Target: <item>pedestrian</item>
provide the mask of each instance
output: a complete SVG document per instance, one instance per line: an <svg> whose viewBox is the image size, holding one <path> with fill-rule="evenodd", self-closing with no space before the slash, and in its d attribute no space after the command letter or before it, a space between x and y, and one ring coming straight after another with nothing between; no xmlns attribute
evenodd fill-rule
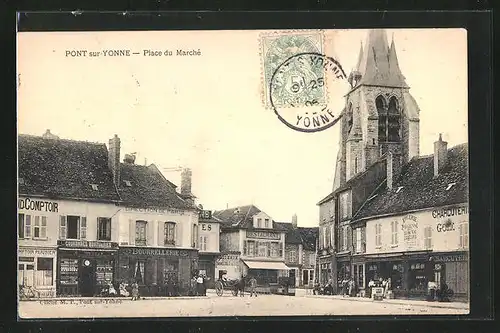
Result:
<svg viewBox="0 0 500 333"><path fill-rule="evenodd" d="M347 294L348 290L347 279L344 277L341 283L342 283L342 295L344 298Z"/></svg>
<svg viewBox="0 0 500 333"><path fill-rule="evenodd" d="M137 281L134 281L132 284L132 300L134 301L139 299L139 287Z"/></svg>
<svg viewBox="0 0 500 333"><path fill-rule="evenodd" d="M351 277L348 282L348 296L351 297L354 295L354 279Z"/></svg>
<svg viewBox="0 0 500 333"><path fill-rule="evenodd" d="M250 297L252 297L252 295L256 295L254 296L257 297L257 293L256 293L255 289L257 285L257 281L254 276L251 276L250 281L249 279L250 293Z"/></svg>
<svg viewBox="0 0 500 333"><path fill-rule="evenodd" d="M239 282L239 286L240 294L241 297L244 297L245 284L246 276L243 276Z"/></svg>
<svg viewBox="0 0 500 333"><path fill-rule="evenodd" d="M190 295L192 296L196 296L197 294L196 290L197 284L197 280L196 275L193 275L193 276L190 282Z"/></svg>
<svg viewBox="0 0 500 333"><path fill-rule="evenodd" d="M370 279L369 283L368 284L368 290L367 297L370 298L372 297L372 290L374 286L375 288L375 283L373 279Z"/></svg>
<svg viewBox="0 0 500 333"><path fill-rule="evenodd" d="M198 296L202 296L203 294L203 277L200 275L199 274L196 280L197 282L197 294Z"/></svg>
<svg viewBox="0 0 500 333"><path fill-rule="evenodd" d="M203 283L202 287L203 291L203 296L206 296L206 291L207 289L206 284L208 279L206 275L202 275Z"/></svg>

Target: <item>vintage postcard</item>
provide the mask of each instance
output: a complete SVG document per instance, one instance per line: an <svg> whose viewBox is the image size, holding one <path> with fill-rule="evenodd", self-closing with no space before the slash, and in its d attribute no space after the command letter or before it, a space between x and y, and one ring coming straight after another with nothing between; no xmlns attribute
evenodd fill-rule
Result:
<svg viewBox="0 0 500 333"><path fill-rule="evenodd" d="M17 36L18 88L18 312L20 319L49 318L191 317L221 316L418 315L469 313L469 200L467 106L467 31L462 29L405 29L307 30L148 31L104 32L19 32Z"/></svg>

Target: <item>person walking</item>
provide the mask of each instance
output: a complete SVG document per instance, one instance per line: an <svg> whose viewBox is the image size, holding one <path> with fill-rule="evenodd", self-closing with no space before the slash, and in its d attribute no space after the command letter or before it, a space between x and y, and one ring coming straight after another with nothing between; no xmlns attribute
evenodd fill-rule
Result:
<svg viewBox="0 0 500 333"><path fill-rule="evenodd" d="M132 301L139 300L139 287L137 281L134 281L132 285Z"/></svg>
<svg viewBox="0 0 500 333"><path fill-rule="evenodd" d="M257 297L257 293L256 293L255 289L257 285L257 282L254 276L251 276L250 281L249 279L250 293L250 297L252 297L252 295L256 295L254 296Z"/></svg>
<svg viewBox="0 0 500 333"><path fill-rule="evenodd" d="M245 284L247 282L245 281L247 277L245 276L243 276L239 282L239 286L240 296L243 297L244 297Z"/></svg>

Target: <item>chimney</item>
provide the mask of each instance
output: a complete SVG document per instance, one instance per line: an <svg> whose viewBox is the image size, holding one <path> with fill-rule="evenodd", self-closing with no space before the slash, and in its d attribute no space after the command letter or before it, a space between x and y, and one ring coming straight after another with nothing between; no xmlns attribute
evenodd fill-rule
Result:
<svg viewBox="0 0 500 333"><path fill-rule="evenodd" d="M447 142L443 141L442 139L442 135L440 132L438 141L434 142L434 177L438 176L440 172L447 163L447 152L448 154L447 146Z"/></svg>
<svg viewBox="0 0 500 333"><path fill-rule="evenodd" d="M191 169L187 168L182 169L181 178L181 194L184 195L190 195L192 194L191 190L192 182L192 173Z"/></svg>
<svg viewBox="0 0 500 333"><path fill-rule="evenodd" d="M42 136L43 138L48 139L59 139L59 137L55 135L50 132L50 129L47 129L45 133Z"/></svg>
<svg viewBox="0 0 500 333"><path fill-rule="evenodd" d="M386 156L386 174L387 172L386 179L386 184L388 189L392 189L393 183L393 154L390 152L388 152Z"/></svg>
<svg viewBox="0 0 500 333"><path fill-rule="evenodd" d="M292 224L293 228L297 228L297 214L294 214L292 217Z"/></svg>
<svg viewBox="0 0 500 333"><path fill-rule="evenodd" d="M120 141L119 137L115 134L113 138L109 140L108 159L108 167L112 172L115 185L118 186L120 182Z"/></svg>

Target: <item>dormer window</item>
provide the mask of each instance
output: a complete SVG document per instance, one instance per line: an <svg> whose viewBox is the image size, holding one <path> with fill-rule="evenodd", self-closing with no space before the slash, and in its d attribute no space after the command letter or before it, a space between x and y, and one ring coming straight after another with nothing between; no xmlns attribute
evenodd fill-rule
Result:
<svg viewBox="0 0 500 333"><path fill-rule="evenodd" d="M131 187L132 185L130 181L128 180L124 180L124 182L127 187Z"/></svg>
<svg viewBox="0 0 500 333"><path fill-rule="evenodd" d="M404 188L401 186L397 188L396 193L398 193Z"/></svg>
<svg viewBox="0 0 500 333"><path fill-rule="evenodd" d="M96 184L91 184L92 189L95 191L99 190L98 189L98 185Z"/></svg>
<svg viewBox="0 0 500 333"><path fill-rule="evenodd" d="M453 183L448 184L448 185L446 189L447 192L449 190L455 185L457 184L455 182Z"/></svg>

